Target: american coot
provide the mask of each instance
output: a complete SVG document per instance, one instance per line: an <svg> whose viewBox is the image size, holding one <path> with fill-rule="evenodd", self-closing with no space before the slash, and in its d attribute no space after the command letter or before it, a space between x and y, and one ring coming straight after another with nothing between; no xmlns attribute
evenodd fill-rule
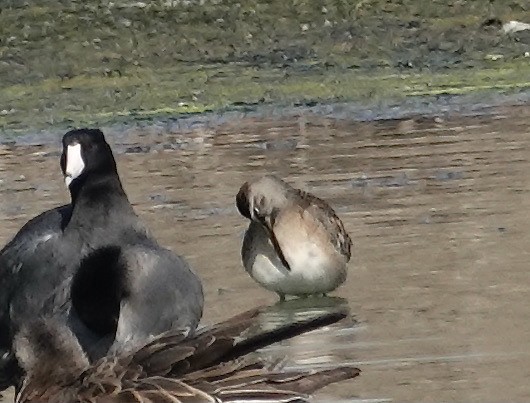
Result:
<svg viewBox="0 0 530 403"><path fill-rule="evenodd" d="M356 368L347 366L321 370L281 370L279 364L267 363L246 354L259 348L338 321L347 314L343 311L321 313L299 322L286 324L269 330L255 331L260 321L260 308L236 316L188 339L181 333L173 331L162 335L134 351L105 357L91 365L68 328L55 319L43 319L24 326L15 338L16 353L25 372L23 386L17 397L17 403L34 402L72 403L81 402L209 402L258 401L291 402L306 402L306 395L331 383L356 377L361 372Z"/></svg>
<svg viewBox="0 0 530 403"><path fill-rule="evenodd" d="M347 274L347 264L351 256L351 240L342 223L333 210L326 202L309 193L294 188L282 180L272 175L268 175L243 184L236 197L237 208L242 215L251 220L242 245L242 259L245 268L252 278L264 287L279 294L281 300L287 295L301 296L315 294L324 294L335 289L345 281Z"/></svg>
<svg viewBox="0 0 530 403"><path fill-rule="evenodd" d="M203 301L202 284L183 258L158 245L136 216L121 185L112 151L100 130L79 129L68 132L63 138L63 152L61 158L61 167L71 194L71 204L44 213L26 224L0 254L0 283L7 292L1 297L0 320L3 348L7 352L13 335L22 324L42 314L62 315L68 318L68 324L91 359L97 359L106 353L110 346L117 351L144 341L166 330L176 328L194 331L202 314ZM4 379L13 374L3 373Z"/></svg>

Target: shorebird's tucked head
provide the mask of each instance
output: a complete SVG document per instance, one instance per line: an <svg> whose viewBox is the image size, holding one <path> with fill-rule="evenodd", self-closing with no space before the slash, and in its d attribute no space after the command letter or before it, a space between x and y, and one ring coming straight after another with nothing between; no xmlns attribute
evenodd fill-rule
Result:
<svg viewBox="0 0 530 403"><path fill-rule="evenodd" d="M42 318L24 325L16 335L14 339L14 350L20 365L25 373L25 382L34 382L56 384L67 384L77 379L89 366L89 361L71 330L57 319L51 318Z"/></svg>
<svg viewBox="0 0 530 403"><path fill-rule="evenodd" d="M91 173L99 173L103 174L116 172L116 164L111 150L102 132L98 129L80 129L70 131L63 136L63 150L60 162L66 185L69 187L74 183L87 175Z"/></svg>
<svg viewBox="0 0 530 403"><path fill-rule="evenodd" d="M293 190L289 185L280 179L272 175L266 175L256 180L247 182L242 185L236 197L236 204L239 211L244 217L255 221L262 222L274 215L275 211L279 210L287 204L289 199L289 192Z"/></svg>

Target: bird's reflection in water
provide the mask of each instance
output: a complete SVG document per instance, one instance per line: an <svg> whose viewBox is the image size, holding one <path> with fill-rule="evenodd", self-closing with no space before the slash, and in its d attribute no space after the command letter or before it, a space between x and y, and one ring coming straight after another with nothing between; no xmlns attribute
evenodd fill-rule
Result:
<svg viewBox="0 0 530 403"><path fill-rule="evenodd" d="M355 340L356 334L359 329L358 323L351 314L340 322L261 349L259 353L270 359L283 361L287 368L323 368L332 365L350 364L354 359L352 356L351 345ZM331 312L340 309L348 308L348 302L345 298L333 297L310 297L308 298L299 298L277 303L269 307L261 316L260 326L262 330L269 330L285 324L307 319L326 312Z"/></svg>

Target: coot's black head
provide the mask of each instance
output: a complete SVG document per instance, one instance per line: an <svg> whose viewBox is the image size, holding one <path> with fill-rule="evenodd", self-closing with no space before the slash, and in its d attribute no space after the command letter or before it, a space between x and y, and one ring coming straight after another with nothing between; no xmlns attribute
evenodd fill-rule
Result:
<svg viewBox="0 0 530 403"><path fill-rule="evenodd" d="M65 180L66 185L70 187L75 183L78 183L90 175L96 175L117 174L116 164L110 147L106 141L101 130L97 129L79 129L70 131L63 136L63 150L61 158L61 167Z"/></svg>

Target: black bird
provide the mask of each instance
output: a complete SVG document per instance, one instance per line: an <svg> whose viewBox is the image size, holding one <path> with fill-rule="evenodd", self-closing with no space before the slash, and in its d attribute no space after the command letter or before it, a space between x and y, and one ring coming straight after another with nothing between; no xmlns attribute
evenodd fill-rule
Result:
<svg viewBox="0 0 530 403"><path fill-rule="evenodd" d="M160 246L136 216L121 185L112 151L100 130L80 129L64 134L61 168L71 195L71 204L48 211L28 222L0 253L0 348L3 352L0 374L4 386L16 383L18 374L14 371L11 344L13 336L23 324L41 315L63 316L90 359L94 360L106 354L108 350L119 351L142 343L154 336L170 329L183 329L188 333L194 331L202 315L203 295L201 282L183 258Z"/></svg>
<svg viewBox="0 0 530 403"><path fill-rule="evenodd" d="M71 332L61 322L54 319L41 319L24 326L15 339L15 350L25 372L23 386L16 398L17 403L43 402L64 403L91 403L204 402L213 403L242 401L285 402L306 402L307 395L331 383L356 377L361 372L356 368L347 366L321 370L281 370L278 364L268 363L246 354L259 348L338 321L346 316L346 312L340 311L319 314L305 320L280 326L269 330L256 330L259 326L261 309L257 308L244 313L188 338L182 333L171 331L162 335L136 350L129 353L112 354L91 365Z"/></svg>

